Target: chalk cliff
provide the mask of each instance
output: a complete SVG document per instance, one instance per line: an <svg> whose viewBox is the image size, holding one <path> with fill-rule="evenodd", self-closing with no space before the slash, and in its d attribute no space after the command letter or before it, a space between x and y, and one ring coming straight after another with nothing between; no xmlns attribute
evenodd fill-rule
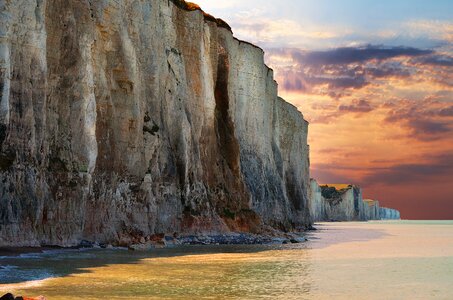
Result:
<svg viewBox="0 0 453 300"><path fill-rule="evenodd" d="M313 222L326 221L361 221L387 219L400 219L399 211L393 209L381 208L378 201L369 199L363 200L362 191L360 187L354 185L340 184L333 184L319 185L315 179L310 179L310 196L309 203L310 215Z"/></svg>
<svg viewBox="0 0 453 300"><path fill-rule="evenodd" d="M350 221L363 219L362 215L363 213L362 193L360 188L356 186L343 184L341 185L325 185L319 186L319 184L312 178L310 187L311 187L310 193L311 195L309 205L313 221L321 221L325 220L332 221Z"/></svg>
<svg viewBox="0 0 453 300"><path fill-rule="evenodd" d="M324 199L322 195L322 191L321 188L318 183L315 179L310 179L310 189L309 206L311 221L314 222L323 221L328 219L326 212L326 209L327 203Z"/></svg>
<svg viewBox="0 0 453 300"><path fill-rule="evenodd" d="M364 219L367 220L379 220L380 218L380 206L379 201L374 200L370 199L365 199L364 201L363 199L364 205Z"/></svg>
<svg viewBox="0 0 453 300"><path fill-rule="evenodd" d="M83 239L101 242L133 243L142 236L159 233L197 233L201 232L258 231L265 225L287 230L308 226L310 222L308 202L309 168L307 137L308 124L296 108L278 97L272 70L264 64L263 52L260 48L234 38L227 24L180 0L115 1L111 0L7 0L0 3L0 246L75 245Z"/></svg>
<svg viewBox="0 0 453 300"><path fill-rule="evenodd" d="M384 207L380 207L380 215L379 215L381 220L397 220L401 219L400 213L398 210Z"/></svg>

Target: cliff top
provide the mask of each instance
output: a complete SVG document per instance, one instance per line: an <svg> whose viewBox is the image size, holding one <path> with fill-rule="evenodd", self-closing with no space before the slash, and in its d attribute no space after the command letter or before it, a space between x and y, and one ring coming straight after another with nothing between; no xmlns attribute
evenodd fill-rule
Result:
<svg viewBox="0 0 453 300"><path fill-rule="evenodd" d="M370 206L376 205L380 202L379 201L370 199L365 199L362 201L366 203Z"/></svg>
<svg viewBox="0 0 453 300"><path fill-rule="evenodd" d="M232 30L230 26L223 20L219 18L216 18L202 10L200 6L196 4L191 2L187 2L184 0L171 0L176 6L187 11L201 11L203 14L205 19L211 21L215 22L220 27L225 28L232 32Z"/></svg>
<svg viewBox="0 0 453 300"><path fill-rule="evenodd" d="M338 190L348 189L353 187L355 185L349 184L319 184L323 186L333 187Z"/></svg>
<svg viewBox="0 0 453 300"><path fill-rule="evenodd" d="M219 27L224 28L228 30L232 33L233 33L231 26L228 23L221 19L215 17L210 14L205 12L198 4L191 2L187 2L184 0L169 0L173 3L179 8L183 9L187 11L198 11L202 12L203 16L204 16L205 20L211 21L216 23ZM235 37L232 37L240 43L248 44L249 45L259 49L264 53L264 50L260 47L254 44L247 41L241 40ZM268 66L267 67L271 70L273 69Z"/></svg>
<svg viewBox="0 0 453 300"><path fill-rule="evenodd" d="M383 209L396 211L400 211L394 208L382 207L381 207L379 208Z"/></svg>
<svg viewBox="0 0 453 300"><path fill-rule="evenodd" d="M338 188L334 186L324 185L320 185L321 190L321 194L325 199L330 201L334 200L337 201L341 201L341 199L342 195L346 193L352 186L349 185L344 188Z"/></svg>

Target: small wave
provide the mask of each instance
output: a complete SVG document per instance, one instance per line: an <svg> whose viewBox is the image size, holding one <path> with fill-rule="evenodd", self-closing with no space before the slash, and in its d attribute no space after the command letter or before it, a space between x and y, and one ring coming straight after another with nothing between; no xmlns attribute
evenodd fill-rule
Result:
<svg viewBox="0 0 453 300"><path fill-rule="evenodd" d="M19 282L25 282L38 281L54 277L57 275L52 270L46 269L36 269L24 268L19 266L11 265L7 265L3 266L0 266L0 286L7 284L13 284Z"/></svg>
<svg viewBox="0 0 453 300"><path fill-rule="evenodd" d="M9 271L16 269L18 269L18 266L12 265L2 265L4 266L0 266L0 272L4 272Z"/></svg>
<svg viewBox="0 0 453 300"><path fill-rule="evenodd" d="M112 252L121 251L127 251L128 249L124 247L110 247L108 248L80 248L74 249L43 249L37 252L22 253L15 255L0 256L0 261L7 261L8 264L15 261L28 260L53 260L51 261L78 259L82 258L86 259L93 258L97 257L100 253L114 251Z"/></svg>
<svg viewBox="0 0 453 300"><path fill-rule="evenodd" d="M21 254L14 258L34 259L40 258L42 257L41 253L25 253Z"/></svg>
<svg viewBox="0 0 453 300"><path fill-rule="evenodd" d="M38 287L43 286L45 282L52 279L54 277L50 277L48 278L37 280L33 280L17 283L0 284L0 292L2 293L9 292L13 290L20 290L30 288L34 288Z"/></svg>

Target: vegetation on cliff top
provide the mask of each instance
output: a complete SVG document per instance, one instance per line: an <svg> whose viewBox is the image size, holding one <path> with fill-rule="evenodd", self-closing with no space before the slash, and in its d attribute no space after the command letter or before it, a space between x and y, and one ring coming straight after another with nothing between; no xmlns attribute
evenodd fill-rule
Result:
<svg viewBox="0 0 453 300"><path fill-rule="evenodd" d="M183 0L171 0L176 6L182 9L189 11L195 11L200 10L203 14L205 19L211 21L215 22L220 27L228 29L230 31L232 31L231 27L224 21L221 19L216 18L213 16L203 11L200 6L196 4L191 2L187 2Z"/></svg>
<svg viewBox="0 0 453 300"><path fill-rule="evenodd" d="M326 199L335 199L340 197L352 186L348 186L347 188L338 189L334 186L324 185L321 186L321 192L322 196Z"/></svg>
<svg viewBox="0 0 453 300"><path fill-rule="evenodd" d="M367 204L369 205L367 206L371 206L369 207L376 205L377 203L377 201L376 200L368 199L364 199L363 202Z"/></svg>

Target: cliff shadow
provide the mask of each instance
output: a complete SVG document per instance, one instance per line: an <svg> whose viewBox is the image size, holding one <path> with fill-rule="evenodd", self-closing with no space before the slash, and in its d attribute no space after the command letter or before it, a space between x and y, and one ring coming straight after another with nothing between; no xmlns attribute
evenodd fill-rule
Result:
<svg viewBox="0 0 453 300"><path fill-rule="evenodd" d="M166 258L186 256L227 253L255 253L275 249L275 245L210 245L198 246L180 246L172 248L156 249L145 251L131 251L123 249L60 249L0 248L0 291L2 291L2 285L14 285L28 282L92 272L88 269L120 264L138 264L143 259L162 258Z"/></svg>
<svg viewBox="0 0 453 300"><path fill-rule="evenodd" d="M326 223L317 223L313 225L317 230L307 233L307 248L314 249L325 248L337 244L352 242L365 242L382 238L390 235L384 230L376 228L363 226L367 222L354 223L356 222L333 222L329 223L325 222Z"/></svg>

